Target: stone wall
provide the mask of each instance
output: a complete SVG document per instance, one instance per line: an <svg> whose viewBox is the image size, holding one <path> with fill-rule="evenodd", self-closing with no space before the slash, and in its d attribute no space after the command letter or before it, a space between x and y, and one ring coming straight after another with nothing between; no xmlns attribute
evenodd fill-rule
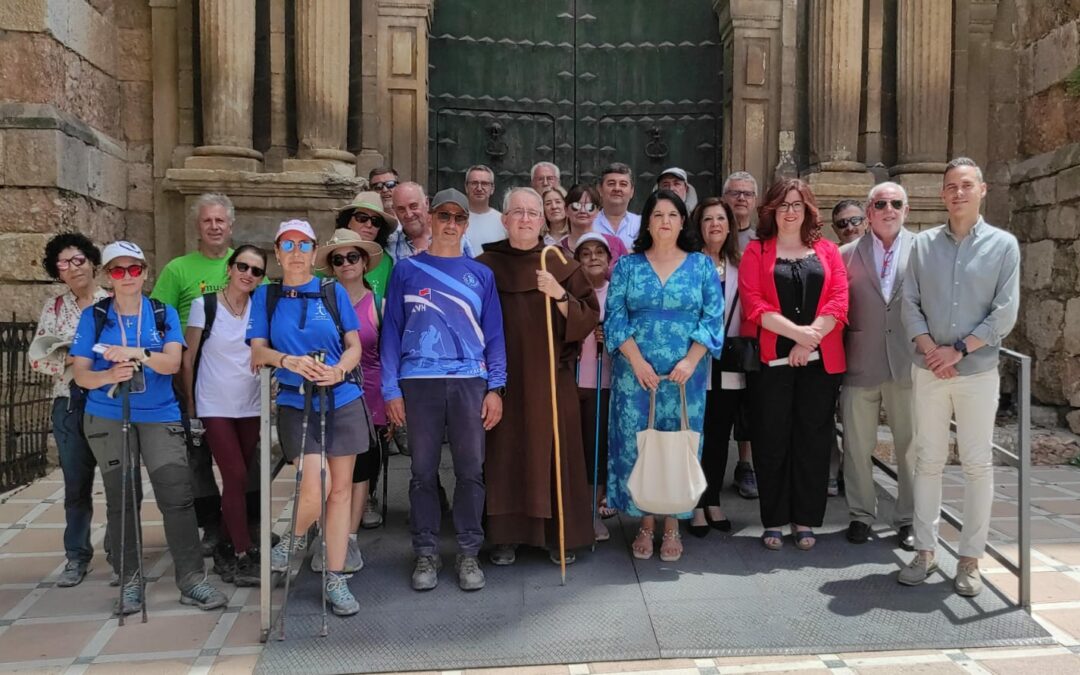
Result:
<svg viewBox="0 0 1080 675"><path fill-rule="evenodd" d="M0 148L0 319L36 319L44 298L56 290L39 264L44 244L55 232L78 229L101 243L123 235L136 241L153 255L153 194L150 168L152 117L149 2L142 0L7 0L0 5Z"/></svg>
<svg viewBox="0 0 1080 675"><path fill-rule="evenodd" d="M1019 321L1008 345L1034 356L1033 397L1039 403L1057 407L1059 423L1068 423L1074 432L1080 433L1080 209L1080 96L1067 90L1066 79L1080 67L1080 3L1061 0L1049 2L1017 1L1018 29L1019 157L1010 164L1011 230L1019 237L1022 254L1022 297Z"/></svg>

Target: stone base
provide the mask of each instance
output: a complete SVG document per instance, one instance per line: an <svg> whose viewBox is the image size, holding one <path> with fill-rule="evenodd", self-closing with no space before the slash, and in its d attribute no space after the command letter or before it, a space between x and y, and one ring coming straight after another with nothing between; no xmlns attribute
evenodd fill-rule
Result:
<svg viewBox="0 0 1080 675"><path fill-rule="evenodd" d="M895 174L892 180L904 187L908 194L909 204L911 209L906 223L909 228L917 231L939 225L947 221L947 212L941 199L942 181L942 173L920 173Z"/></svg>
<svg viewBox="0 0 1080 675"><path fill-rule="evenodd" d="M864 201L869 190L875 183L874 175L868 171L816 171L804 175L803 179L808 183L817 199L819 208L823 213L831 209L838 202L844 199L854 199Z"/></svg>
<svg viewBox="0 0 1080 675"><path fill-rule="evenodd" d="M365 149L358 154L356 160L356 174L357 176L366 178L373 169L384 166L386 164L384 156L375 150Z"/></svg>
<svg viewBox="0 0 1080 675"><path fill-rule="evenodd" d="M283 160L283 171L288 172L330 173L354 178L357 174L355 164L343 161L331 159L295 159L291 158Z"/></svg>
<svg viewBox="0 0 1080 675"><path fill-rule="evenodd" d="M244 172L257 173L261 168L261 162L256 159L244 157L229 157L213 155L192 155L185 160L183 168L187 169Z"/></svg>

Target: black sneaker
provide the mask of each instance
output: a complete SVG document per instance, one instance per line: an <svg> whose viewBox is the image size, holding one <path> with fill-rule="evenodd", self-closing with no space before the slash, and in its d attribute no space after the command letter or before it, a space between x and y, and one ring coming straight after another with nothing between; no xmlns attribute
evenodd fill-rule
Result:
<svg viewBox="0 0 1080 675"><path fill-rule="evenodd" d="M235 578L237 560L232 544L221 540L213 550L213 566L210 573L218 574L224 583L233 583Z"/></svg>
<svg viewBox="0 0 1080 675"><path fill-rule="evenodd" d="M259 550L253 547L247 551L236 556L235 561L235 572L233 583L238 587L257 587L260 583Z"/></svg>

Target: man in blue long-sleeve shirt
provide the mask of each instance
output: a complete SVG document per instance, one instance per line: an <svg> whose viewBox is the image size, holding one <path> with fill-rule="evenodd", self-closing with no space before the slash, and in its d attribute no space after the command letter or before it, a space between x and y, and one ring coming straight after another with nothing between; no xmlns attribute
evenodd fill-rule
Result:
<svg viewBox="0 0 1080 675"><path fill-rule="evenodd" d="M468 226L468 201L462 193L450 188L437 193L431 201L432 240L428 250L398 261L393 270L387 287L385 312L381 335L382 390L391 424L405 425L407 415L422 422L410 426L411 469L410 494L412 542L416 559L411 583L416 591L435 588L441 563L438 548L441 513L437 484L444 428L450 441L456 479L453 514L459 549L456 568L462 590L479 590L485 584L477 556L484 539L482 520L485 498L483 475L485 433L500 421L506 382L506 357L501 308L491 269L462 254L461 242Z"/></svg>

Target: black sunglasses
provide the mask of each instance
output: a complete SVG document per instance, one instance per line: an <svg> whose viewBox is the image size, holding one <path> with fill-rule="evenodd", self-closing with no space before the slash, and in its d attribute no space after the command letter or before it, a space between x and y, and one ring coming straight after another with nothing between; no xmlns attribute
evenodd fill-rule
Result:
<svg viewBox="0 0 1080 675"><path fill-rule="evenodd" d="M242 262L235 262L234 265L238 272L245 273L250 272L251 275L256 278L262 278L265 273L265 269Z"/></svg>
<svg viewBox="0 0 1080 675"><path fill-rule="evenodd" d="M384 182L372 183L370 187L375 191L380 191L384 189L392 189L396 187L400 182L396 180L389 180Z"/></svg>
<svg viewBox="0 0 1080 675"><path fill-rule="evenodd" d="M834 221L834 226L837 228L842 230L857 226L864 222L865 218L864 216L852 216L852 217L841 219Z"/></svg>
<svg viewBox="0 0 1080 675"><path fill-rule="evenodd" d="M367 223L372 221L373 217L369 214L357 211L352 214L352 219L360 223Z"/></svg>
<svg viewBox="0 0 1080 675"><path fill-rule="evenodd" d="M331 256L330 261L333 267L338 267L343 266L347 262L350 264L355 264L359 262L362 257L360 253L354 251L343 255L341 254L335 254Z"/></svg>
<svg viewBox="0 0 1080 675"><path fill-rule="evenodd" d="M890 200L877 200L873 202L873 207L877 210L884 210L887 205L891 205L893 209L898 211L902 210L905 204L903 200L899 199L894 199Z"/></svg>

